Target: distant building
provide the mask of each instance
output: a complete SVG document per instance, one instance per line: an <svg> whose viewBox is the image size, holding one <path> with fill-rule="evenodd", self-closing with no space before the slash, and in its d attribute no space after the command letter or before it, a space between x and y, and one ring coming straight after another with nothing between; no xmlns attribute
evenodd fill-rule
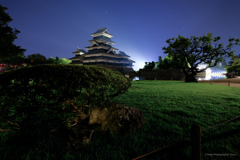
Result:
<svg viewBox="0 0 240 160"><path fill-rule="evenodd" d="M200 69L198 70L205 69L208 65L208 64L201 62L203 63L198 64L197 68ZM207 70L211 70L209 67Z"/></svg>
<svg viewBox="0 0 240 160"><path fill-rule="evenodd" d="M220 70L218 71L223 70L224 71L225 70L225 66L223 62L217 62L216 66L208 68L207 70L210 72L213 70ZM203 63L203 62L197 65L199 66L196 68L202 69L208 67L208 64L207 63ZM212 60L212 63L216 62L214 61L216 60Z"/></svg>
<svg viewBox="0 0 240 160"><path fill-rule="evenodd" d="M73 61L69 64L89 65L93 65L105 67L113 69L119 71L124 74L128 72L136 72L132 69L133 65L131 64L136 62L134 61L129 59L130 56L121 51L120 50L118 54L115 52L119 50L111 46L116 43L111 40L112 39L110 38L114 36L110 34L109 33L106 27L105 28L99 29L94 33L92 33L93 39L88 41L92 45L84 48L88 50L88 52L83 49L79 49L79 47L75 52L71 52L76 55L75 57L71 58L68 59Z"/></svg>

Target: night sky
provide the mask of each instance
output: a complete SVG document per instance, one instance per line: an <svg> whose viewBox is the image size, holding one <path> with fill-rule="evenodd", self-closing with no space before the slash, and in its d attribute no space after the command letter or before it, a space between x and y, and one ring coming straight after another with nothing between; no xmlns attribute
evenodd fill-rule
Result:
<svg viewBox="0 0 240 160"><path fill-rule="evenodd" d="M47 59L51 57L70 58L75 56L72 52L76 51L77 47L82 49L91 45L88 41L94 38L90 35L101 28L107 27L109 33L113 35L112 40L116 43L112 46L129 55L131 60L135 61L133 68L136 71L144 66L146 62L157 62L160 55L163 58L167 56L161 48L167 45L166 40L174 37L177 38L179 34L187 38L194 36L200 37L208 33L213 33L213 37L221 36L218 44L223 43L224 50L229 43L228 41L229 37L234 38L240 38L240 22L239 18L240 14L240 0L67 0L5 0L0 3L4 7L9 9L5 11L9 14L13 20L8 26L20 30L18 37L13 43L26 50L25 56L38 53L44 55ZM231 51L236 50L235 55L239 55L240 51L240 46L233 45ZM226 58L228 63L231 58Z"/></svg>

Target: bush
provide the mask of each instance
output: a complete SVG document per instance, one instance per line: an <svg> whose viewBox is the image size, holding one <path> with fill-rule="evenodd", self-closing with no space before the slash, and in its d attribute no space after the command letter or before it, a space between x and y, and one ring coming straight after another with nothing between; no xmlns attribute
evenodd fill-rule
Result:
<svg viewBox="0 0 240 160"><path fill-rule="evenodd" d="M18 119L21 127L21 132L29 137L34 137L38 136L41 137L42 132L39 134L38 130L44 131L44 133L48 132L58 124L63 122L66 127L71 127L67 119L77 118L75 113L71 112L70 104L63 107L63 103L69 100L73 100L76 96L80 104L85 103L92 106L101 103L109 103L112 98L118 95L126 92L131 85L131 80L122 75L120 72L114 71L103 67L89 66L61 65L38 65L33 67L27 67L11 71L0 75L0 85L1 91L0 96L6 96L10 99L14 100L18 99L18 105L16 102L12 103L0 103L0 110L5 120L13 121L13 120ZM13 115L9 116L10 110L14 110ZM33 81L33 85L29 85L29 81ZM81 92L84 87L87 92ZM12 84L12 79L15 82Z"/></svg>

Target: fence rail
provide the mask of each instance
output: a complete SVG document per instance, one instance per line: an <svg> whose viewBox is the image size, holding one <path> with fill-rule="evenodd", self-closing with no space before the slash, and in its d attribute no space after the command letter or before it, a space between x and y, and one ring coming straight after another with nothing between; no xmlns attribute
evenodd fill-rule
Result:
<svg viewBox="0 0 240 160"><path fill-rule="evenodd" d="M200 83L204 83L217 84L227 84L227 86L232 86L229 84L240 84L240 82L235 81L230 82L229 80L225 81L214 81L210 80L209 82L203 81L199 81ZM238 80L240 81L240 79ZM236 86L235 85L235 87L236 87ZM240 89L240 86L239 87Z"/></svg>
<svg viewBox="0 0 240 160"><path fill-rule="evenodd" d="M146 156L154 153L170 146L177 143L182 141L186 139L186 138L190 138L191 140L191 146L192 150L191 159L194 160L201 160L201 133L202 131L210 129L226 123L231 121L240 117L240 116L239 116L232 119L222 123L218 124L214 126L209 127L201 130L201 127L197 124L193 124L191 127L191 135L182 139L182 140L174 142L166 146L159 149L146 154L136 158L135 158L131 160L136 160L142 158ZM240 151L238 151L239 152L240 154Z"/></svg>

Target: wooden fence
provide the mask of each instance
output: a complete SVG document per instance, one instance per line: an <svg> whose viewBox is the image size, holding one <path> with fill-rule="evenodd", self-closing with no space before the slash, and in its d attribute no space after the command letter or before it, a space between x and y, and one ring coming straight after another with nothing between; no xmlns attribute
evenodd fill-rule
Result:
<svg viewBox="0 0 240 160"><path fill-rule="evenodd" d="M191 159L194 160L201 160L201 127L199 125L195 124L196 125L192 125L191 128L191 135L192 153L191 157L192 155Z"/></svg>
<svg viewBox="0 0 240 160"><path fill-rule="evenodd" d="M234 87L240 88L240 84L239 86L240 82L240 78L239 81L231 81L230 83L229 79L228 81L214 81L210 80L210 84L218 84L223 85L227 84L227 86L232 86L230 84L231 82L233 88Z"/></svg>
<svg viewBox="0 0 240 160"><path fill-rule="evenodd" d="M240 116L237 117L222 123L218 124L214 126L208 127L210 128L206 128L202 130L201 131L201 127L197 124L193 124L191 127L191 136L190 134L191 144L192 151L191 156L191 160L202 160L201 157L201 133L202 131L210 129L215 127L226 123L238 118L240 118ZM131 160L136 160L151 154L163 149L179 142L184 140L189 137L186 137L181 140L170 144L170 145L163 147L159 149L146 154L136 158L135 158Z"/></svg>
<svg viewBox="0 0 240 160"><path fill-rule="evenodd" d="M230 81L228 81L228 86L230 86ZM212 84L212 80L210 80L210 84ZM223 82L217 82L218 83L225 83ZM216 82L215 82L215 83L216 83Z"/></svg>

